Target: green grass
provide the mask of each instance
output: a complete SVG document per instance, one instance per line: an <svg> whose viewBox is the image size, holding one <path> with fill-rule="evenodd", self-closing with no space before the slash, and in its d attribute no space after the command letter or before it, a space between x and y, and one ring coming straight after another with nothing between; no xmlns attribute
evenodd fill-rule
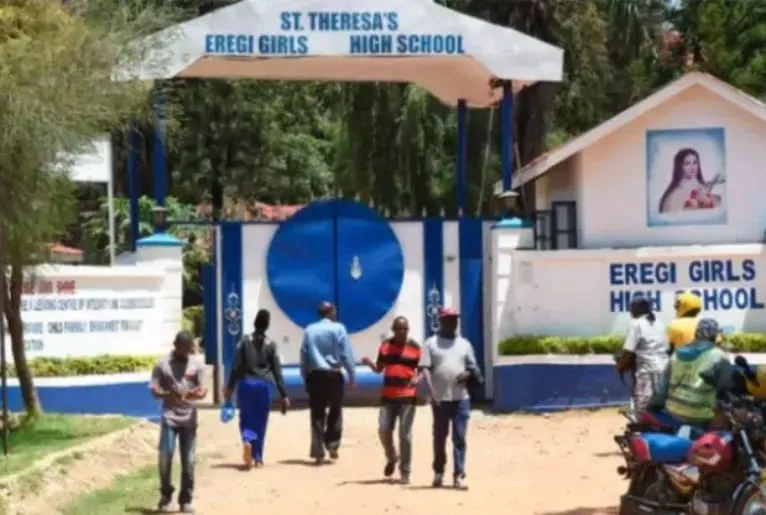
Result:
<svg viewBox="0 0 766 515"><path fill-rule="evenodd" d="M83 443L89 440L127 427L134 423L134 420L126 417L100 417L54 414L48 414L36 421L15 429L10 434L10 455L6 458L0 457L0 477L17 472L29 467L35 462L52 453L64 450L69 447Z"/></svg>
<svg viewBox="0 0 766 515"><path fill-rule="evenodd" d="M62 513L66 515L114 515L128 513L154 513L153 509L159 499L159 479L156 465L151 465L117 477L108 487L90 492L76 499L64 508ZM180 467L176 459L173 467L174 483L177 487L179 483L179 471Z"/></svg>

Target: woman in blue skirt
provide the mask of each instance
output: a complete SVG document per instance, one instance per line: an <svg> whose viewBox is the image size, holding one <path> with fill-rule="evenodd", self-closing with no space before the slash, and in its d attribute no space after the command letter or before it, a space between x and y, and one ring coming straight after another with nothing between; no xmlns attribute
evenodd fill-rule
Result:
<svg viewBox="0 0 766 515"><path fill-rule="evenodd" d="M270 313L263 309L258 311L254 321L254 333L244 336L238 347L225 393L226 401L230 401L236 386L241 437L243 442L243 459L246 468L263 466L263 451L271 401L271 385L274 384L281 398L281 410L284 415L289 407L289 400L286 393L280 362L275 343L265 335L270 323Z"/></svg>

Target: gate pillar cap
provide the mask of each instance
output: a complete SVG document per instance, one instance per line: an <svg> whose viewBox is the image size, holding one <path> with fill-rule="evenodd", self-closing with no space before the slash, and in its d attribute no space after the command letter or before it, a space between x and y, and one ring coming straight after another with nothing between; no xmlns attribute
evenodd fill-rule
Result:
<svg viewBox="0 0 766 515"><path fill-rule="evenodd" d="M517 228L526 228L531 226L531 224L517 217L512 217L510 218L504 218L492 225L492 229Z"/></svg>
<svg viewBox="0 0 766 515"><path fill-rule="evenodd" d="M164 232L160 233L157 233L150 236L139 239L136 243L137 247L179 247L183 246L183 242L169 233Z"/></svg>

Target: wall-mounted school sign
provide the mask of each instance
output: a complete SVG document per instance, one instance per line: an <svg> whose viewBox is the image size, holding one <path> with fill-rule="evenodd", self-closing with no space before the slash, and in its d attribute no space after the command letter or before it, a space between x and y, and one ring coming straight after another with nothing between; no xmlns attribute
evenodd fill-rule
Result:
<svg viewBox="0 0 766 515"><path fill-rule="evenodd" d="M632 300L639 296L648 299L660 319L667 323L675 317L675 300L679 292L690 291L700 296L703 316L714 317L726 332L766 332L766 290L763 279L766 262L765 246L758 244L736 244L730 245L663 247L649 247L634 249L565 250L549 252L517 252L512 256L514 275L507 285L509 291L500 319L511 322L504 326L499 337L504 338L514 335L545 334L559 336L613 334L625 334L630 324L629 308ZM504 292L498 298L506 299Z"/></svg>
<svg viewBox="0 0 766 515"><path fill-rule="evenodd" d="M757 286L757 277L758 263L755 258L671 260L634 262L609 262L609 303L611 312L623 312L628 310L632 297L643 296L650 300L655 311L671 311L671 305L675 295L684 291L692 291L701 297L703 311L761 310L765 308L762 295ZM664 292L673 292L671 298L665 298Z"/></svg>

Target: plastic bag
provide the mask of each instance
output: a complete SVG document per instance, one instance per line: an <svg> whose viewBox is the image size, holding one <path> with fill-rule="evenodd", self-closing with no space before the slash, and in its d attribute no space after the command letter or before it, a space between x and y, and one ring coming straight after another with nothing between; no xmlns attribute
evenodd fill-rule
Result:
<svg viewBox="0 0 766 515"><path fill-rule="evenodd" d="M227 423L231 421L235 416L235 410L232 401L226 401L222 407L220 413L220 418L222 423Z"/></svg>

